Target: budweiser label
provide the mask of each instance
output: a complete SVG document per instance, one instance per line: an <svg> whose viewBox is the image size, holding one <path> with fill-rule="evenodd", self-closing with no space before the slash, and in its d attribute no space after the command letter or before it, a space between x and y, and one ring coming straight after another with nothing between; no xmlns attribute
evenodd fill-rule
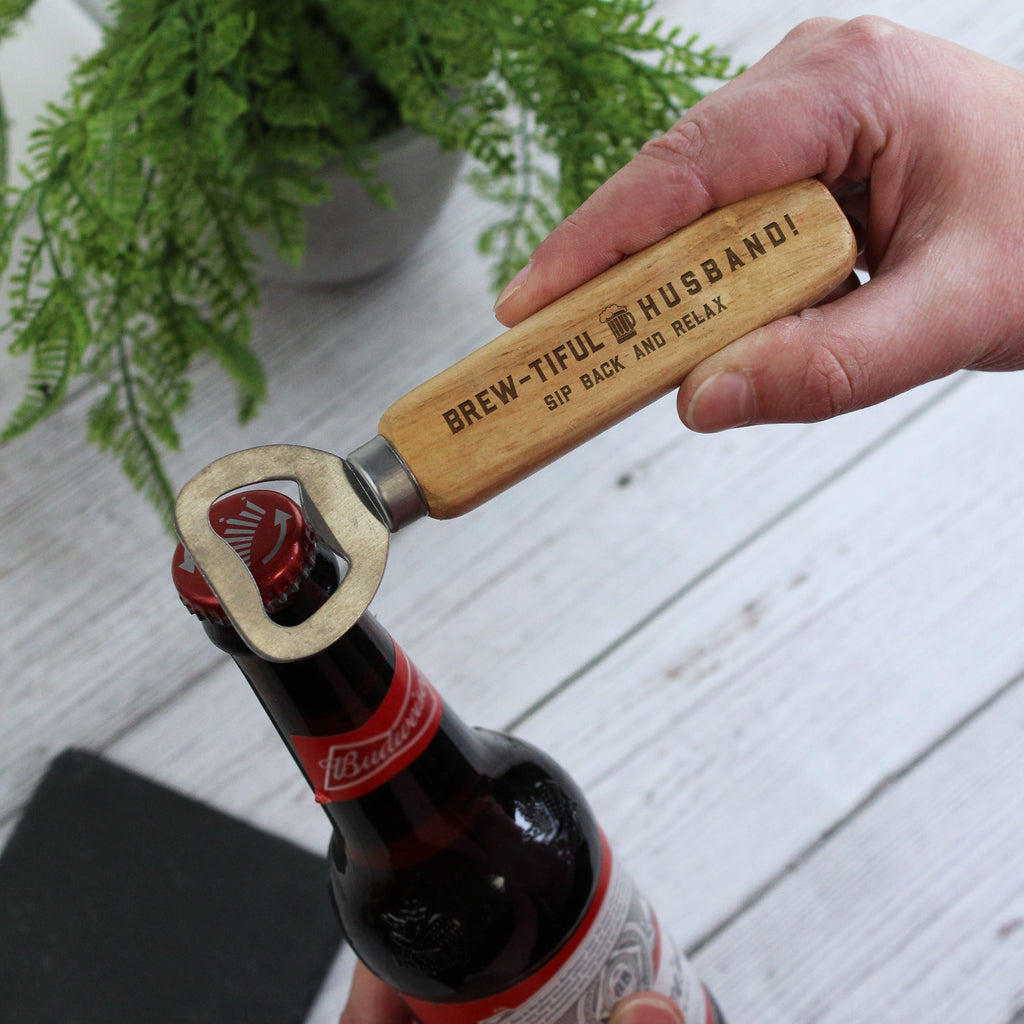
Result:
<svg viewBox="0 0 1024 1024"><path fill-rule="evenodd" d="M613 863L609 846L604 844L602 878L592 906L575 934L557 956L533 976L512 989L483 1000L467 1003L434 1004L412 999L405 1000L422 1024L604 1024L617 1001L635 992L655 990L670 996L681 1008L686 1024L715 1024L716 1015L702 985L689 962L661 932L651 908L624 871Z"/></svg>
<svg viewBox="0 0 1024 1024"><path fill-rule="evenodd" d="M314 788L316 801L323 803L352 799L364 795L386 782L418 757L433 739L441 720L442 702L436 691L396 644L394 677L387 695L381 705L364 725L353 731L329 736L315 737L292 735L291 741Z"/></svg>

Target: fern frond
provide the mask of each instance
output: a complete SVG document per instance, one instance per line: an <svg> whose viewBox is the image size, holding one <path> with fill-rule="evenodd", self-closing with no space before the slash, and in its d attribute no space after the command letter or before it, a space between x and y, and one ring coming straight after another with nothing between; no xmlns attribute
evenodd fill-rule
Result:
<svg viewBox="0 0 1024 1024"><path fill-rule="evenodd" d="M69 381L77 372L90 338L89 322L72 289L58 280L37 308L12 347L13 353L30 352L32 359L25 395L0 432L0 443L24 433L59 406L65 395Z"/></svg>
<svg viewBox="0 0 1024 1024"><path fill-rule="evenodd" d="M239 417L242 422L251 419L266 398L266 381L262 366L250 347L246 331L234 331L220 327L201 317L190 305L180 305L173 315L176 324L198 349L206 350L225 370L237 384Z"/></svg>
<svg viewBox="0 0 1024 1024"><path fill-rule="evenodd" d="M125 409L118 406L116 391L112 399L109 395L95 403L89 414L90 437L100 450L108 450L117 457L127 479L157 512L168 533L174 533L173 512L175 490L166 472L157 446L141 420L125 415Z"/></svg>

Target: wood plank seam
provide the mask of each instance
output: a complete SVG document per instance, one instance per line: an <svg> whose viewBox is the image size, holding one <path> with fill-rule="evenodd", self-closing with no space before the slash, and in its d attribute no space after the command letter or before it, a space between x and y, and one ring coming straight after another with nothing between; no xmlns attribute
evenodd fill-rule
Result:
<svg viewBox="0 0 1024 1024"><path fill-rule="evenodd" d="M746 914L759 904L785 880L796 873L820 851L860 818L875 802L943 750L981 717L1012 695L1015 690L1024 686L1024 669L1001 685L906 762L880 779L866 794L839 817L813 841L809 843L720 921L691 944L687 950L687 956L695 957ZM1018 1019L1019 1013L1008 1023L1013 1024Z"/></svg>

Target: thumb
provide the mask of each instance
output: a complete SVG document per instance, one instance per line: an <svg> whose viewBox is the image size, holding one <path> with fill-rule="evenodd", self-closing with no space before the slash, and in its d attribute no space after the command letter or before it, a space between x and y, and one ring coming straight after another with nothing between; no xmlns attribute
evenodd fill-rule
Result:
<svg viewBox="0 0 1024 1024"><path fill-rule="evenodd" d="M967 328L947 323L945 331L936 331L937 318L922 314L920 280L916 291L910 283L915 274L907 268L872 280L840 298L759 328L700 363L683 381L676 401L680 417L690 429L707 433L756 423L818 421L883 401L916 386L958 370L969 363L971 354L964 351Z"/></svg>
<svg viewBox="0 0 1024 1024"><path fill-rule="evenodd" d="M608 1024L685 1024L684 1017L678 1005L665 995L652 992L642 992L625 998L617 1004L609 1018Z"/></svg>

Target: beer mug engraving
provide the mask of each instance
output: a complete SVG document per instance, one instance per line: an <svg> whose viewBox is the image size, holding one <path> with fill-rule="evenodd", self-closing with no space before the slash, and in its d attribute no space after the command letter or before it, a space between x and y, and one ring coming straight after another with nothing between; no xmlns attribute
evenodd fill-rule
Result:
<svg viewBox="0 0 1024 1024"><path fill-rule="evenodd" d="M622 343L636 335L635 324L635 319L631 312L623 306L615 304L606 307L602 311L599 318L601 322L609 326L618 343Z"/></svg>

